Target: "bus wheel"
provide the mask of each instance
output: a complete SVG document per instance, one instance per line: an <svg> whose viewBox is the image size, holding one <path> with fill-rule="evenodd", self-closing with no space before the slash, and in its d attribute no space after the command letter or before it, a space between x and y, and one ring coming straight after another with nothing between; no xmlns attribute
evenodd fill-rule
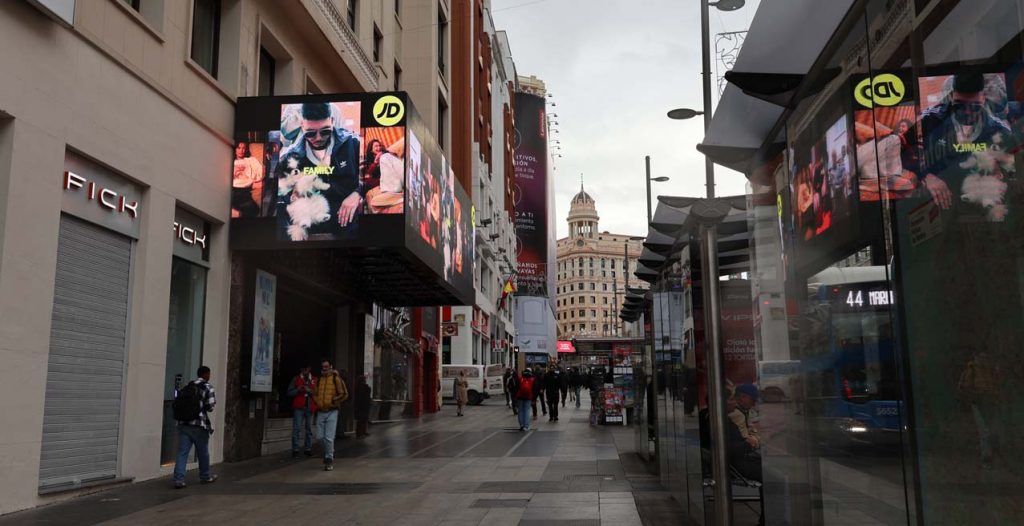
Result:
<svg viewBox="0 0 1024 526"><path fill-rule="evenodd" d="M480 405L483 401L483 396L479 393L472 390L468 392L468 403L473 406Z"/></svg>

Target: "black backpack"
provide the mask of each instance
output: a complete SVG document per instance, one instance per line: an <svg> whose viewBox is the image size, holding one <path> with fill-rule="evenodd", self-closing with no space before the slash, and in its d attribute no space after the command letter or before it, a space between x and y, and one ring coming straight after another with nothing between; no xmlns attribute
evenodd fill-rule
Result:
<svg viewBox="0 0 1024 526"><path fill-rule="evenodd" d="M178 391L175 399L172 405L173 415L176 421L181 422L191 422L197 420L201 414L201 409L203 389L200 385L195 382L191 382Z"/></svg>

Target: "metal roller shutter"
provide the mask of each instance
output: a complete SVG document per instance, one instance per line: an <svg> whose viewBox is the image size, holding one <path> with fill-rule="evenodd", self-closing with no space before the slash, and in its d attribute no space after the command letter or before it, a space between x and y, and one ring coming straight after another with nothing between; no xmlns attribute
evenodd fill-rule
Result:
<svg viewBox="0 0 1024 526"><path fill-rule="evenodd" d="M129 297L128 293L132 242L129 238L65 215L61 217L48 366L40 467L40 488L111 478L117 476L117 467Z"/></svg>

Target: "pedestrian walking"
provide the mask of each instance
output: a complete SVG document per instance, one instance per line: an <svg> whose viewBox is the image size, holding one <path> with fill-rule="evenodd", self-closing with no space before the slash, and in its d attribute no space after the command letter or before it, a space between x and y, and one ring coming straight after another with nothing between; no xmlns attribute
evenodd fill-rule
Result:
<svg viewBox="0 0 1024 526"><path fill-rule="evenodd" d="M527 368L523 372L521 377L517 382L518 386L515 394L516 402L518 406L518 414L519 431L525 431L529 429L530 423L530 411L531 405L535 405L535 392L534 388L535 380L531 370Z"/></svg>
<svg viewBox="0 0 1024 526"><path fill-rule="evenodd" d="M559 390L561 397L561 404L564 409L566 402L566 400L569 391L569 387L568 378L565 370L560 366L556 367L559 372L558 379L559 377Z"/></svg>
<svg viewBox="0 0 1024 526"><path fill-rule="evenodd" d="M573 368L570 374L570 386L576 409L580 409L581 405L581 391L584 381L583 376L578 368Z"/></svg>
<svg viewBox="0 0 1024 526"><path fill-rule="evenodd" d="M334 444L337 428L339 412L342 403L349 398L346 386L340 375L332 366L330 361L326 358L321 361L321 371L315 390L315 402L318 408L317 417L317 433L323 444L323 464L326 471L333 471Z"/></svg>
<svg viewBox="0 0 1024 526"><path fill-rule="evenodd" d="M544 378L544 389L548 406L548 410L549 422L558 422L559 400L559 396L562 384L562 375L560 369L556 367L552 367L546 374Z"/></svg>
<svg viewBox="0 0 1024 526"><path fill-rule="evenodd" d="M199 465L199 478L201 484L214 483L219 476L210 473L209 438L214 431L208 414L214 410L216 403L214 388L210 381L211 369L204 365L198 368L196 378L177 392L172 407L173 415L178 424L178 450L173 475L174 488L181 489L186 487L185 474L189 455L194 445Z"/></svg>
<svg viewBox="0 0 1024 526"><path fill-rule="evenodd" d="M546 416L547 414L547 409L544 396L543 382L544 374L540 366L536 366L532 374L534 380L533 385L533 397L531 405L532 410L533 420L537 420L538 414L538 402L539 402L542 414Z"/></svg>
<svg viewBox="0 0 1024 526"><path fill-rule="evenodd" d="M516 396L519 386L519 376L517 372L510 368L508 372L512 373L505 379L505 388L506 394L510 399L513 415L517 416L519 414L519 410Z"/></svg>
<svg viewBox="0 0 1024 526"><path fill-rule="evenodd" d="M515 414L514 393L510 390L509 385L510 381L514 376L513 372L511 367L507 367L503 376L503 389L506 400L506 407L510 407L513 409L513 413Z"/></svg>
<svg viewBox="0 0 1024 526"><path fill-rule="evenodd" d="M372 397L372 389L367 381L367 375L365 374L359 376L354 396L355 415L356 421L356 438L362 438L369 436L368 427Z"/></svg>
<svg viewBox="0 0 1024 526"><path fill-rule="evenodd" d="M312 425L316 411L316 404L313 398L317 379L311 375L311 366L307 365L301 368L299 374L294 377L288 387L287 393L292 399L293 418L292 433L292 458L299 458L301 430L305 429L305 436L303 452L307 456L312 456L312 442L313 438Z"/></svg>
<svg viewBox="0 0 1024 526"><path fill-rule="evenodd" d="M464 408L468 401L468 382L465 378L465 370L460 370L458 377L454 379L454 385L455 399L457 406L457 416L464 416Z"/></svg>

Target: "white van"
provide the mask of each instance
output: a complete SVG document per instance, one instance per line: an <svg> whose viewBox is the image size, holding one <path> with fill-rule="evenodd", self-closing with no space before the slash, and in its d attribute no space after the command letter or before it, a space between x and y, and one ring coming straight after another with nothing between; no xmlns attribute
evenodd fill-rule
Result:
<svg viewBox="0 0 1024 526"><path fill-rule="evenodd" d="M479 405L485 398L495 397L503 399L504 395L502 387L504 367L499 364L486 366L469 364L467 365L442 365L441 378L441 389L443 398L454 398L453 388L454 384L454 379L458 377L461 371L465 371L465 377L468 383L468 401L470 405Z"/></svg>

